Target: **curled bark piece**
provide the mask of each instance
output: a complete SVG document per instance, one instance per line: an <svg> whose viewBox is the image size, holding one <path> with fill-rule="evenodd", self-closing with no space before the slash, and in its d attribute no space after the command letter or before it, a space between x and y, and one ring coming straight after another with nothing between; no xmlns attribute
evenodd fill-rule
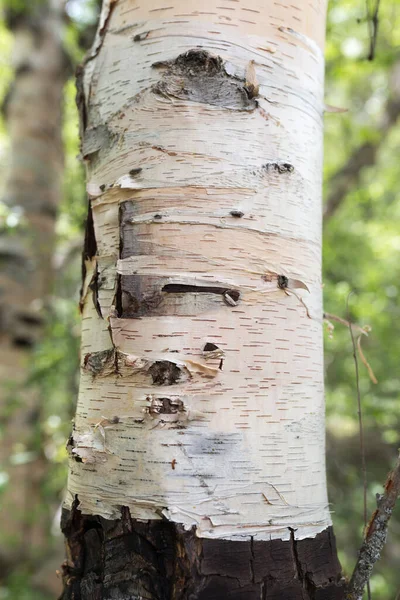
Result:
<svg viewBox="0 0 400 600"><path fill-rule="evenodd" d="M187 360L184 362L188 365L189 371L193 371L201 373L208 377L214 377L219 374L220 370L202 364L195 361L190 360Z"/></svg>
<svg viewBox="0 0 400 600"><path fill-rule="evenodd" d="M107 453L104 440L101 435L96 433L96 428L90 431L87 431L81 434L75 433L71 436L67 447L72 457L79 462L94 464L105 463L107 460Z"/></svg>
<svg viewBox="0 0 400 600"><path fill-rule="evenodd" d="M245 88L248 94L249 98L254 98L258 96L259 92L259 84L257 80L255 69L254 60L251 60L248 64L246 71L246 75Z"/></svg>

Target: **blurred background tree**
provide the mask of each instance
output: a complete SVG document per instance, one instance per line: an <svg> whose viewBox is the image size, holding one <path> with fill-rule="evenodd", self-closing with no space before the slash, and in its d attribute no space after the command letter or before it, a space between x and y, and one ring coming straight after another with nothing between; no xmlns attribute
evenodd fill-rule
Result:
<svg viewBox="0 0 400 600"><path fill-rule="evenodd" d="M93 27L75 26L68 18L66 0L9 0L2 6L3 25L12 35L12 42L4 47L11 52L4 77L3 115L8 137L4 149L5 163L1 196L0 260L1 264L0 327L0 424L1 502L2 522L0 537L0 575L2 579L20 583L32 574L34 587L57 596L59 584L54 572L63 560L63 545L61 536L51 536L51 528L59 503L60 482L53 488L56 471L50 468L58 448L50 448L49 433L60 410L68 423L67 403L53 405L51 399L53 386L65 372L64 357L69 337L64 335L60 341L61 354L53 350L40 360L41 340L46 339L46 322L48 327L61 307L52 298L58 271L69 263L80 244L70 245L72 229L68 229L68 255L62 261L59 255L61 237L56 235L58 207L67 196L63 190L64 144L68 150L67 131L63 141L63 125L64 85L74 72L73 63L81 59L81 48L87 45ZM82 172L74 176L74 190L82 195ZM96 21L96 11L93 5L90 25ZM77 361L78 350L76 344L70 351ZM59 330L62 321L56 324L52 334ZM70 314L71 326L76 321ZM64 442L60 436L59 447Z"/></svg>
<svg viewBox="0 0 400 600"><path fill-rule="evenodd" d="M57 210L61 197L63 162L62 123L63 88L68 76L69 61L63 46L65 0L34 0L28 4L13 1L5 7L4 15L7 27L13 34L11 62L13 76L2 105L8 136L8 163L2 192L4 224L0 233L1 290L0 303L1 330L0 335L0 402L1 416L0 462L7 481L2 491L1 506L3 518L0 536L0 571L4 577L32 565L45 557L49 550L48 536L54 503L44 502L42 490L47 473L47 461L43 451L41 424L44 399L39 389L30 382L30 367L33 349L43 333L46 303L52 288ZM57 553L62 556L62 545Z"/></svg>
<svg viewBox="0 0 400 600"><path fill-rule="evenodd" d="M347 318L346 302L349 291L354 290L350 305L350 318L362 326L368 325L373 328L363 347L378 380L377 384L372 383L364 366L360 365L366 448L369 513L375 508L375 497L395 459L400 441L400 371L398 367L400 352L400 285L397 280L400 273L400 191L397 180L400 143L400 127L397 121L400 109L400 0L381 3L374 60L368 60L371 43L371 15L366 12L376 4L362 0L330 0L326 52L326 104L349 109L344 113L327 113L325 117L325 140L324 291L326 312ZM62 500L66 474L65 441L70 432L73 407L76 398L79 339L78 291L80 286L80 257L86 208L83 168L79 158L78 119L74 101L75 91L73 76L64 85L63 106L64 180L56 228L56 242L53 255L54 282L47 302L45 334L32 349L25 389L34 389L41 399L40 412L34 422L36 438L40 443L47 470L40 487L43 509L55 520L48 533L48 549L58 536L57 508ZM356 390L351 340L347 328L335 323L334 332L327 330L325 342L327 417L327 454L331 509L344 571L350 574L362 539L363 519L363 497L359 447ZM91 41L98 13L98 2L94 0L67 0L66 5L64 48L76 65ZM372 597L381 600L393 600L400 592L400 507L390 523L388 544L371 580ZM30 562L7 575L1 572L0 599L30 600L47 598L44 588L48 564L42 573ZM0 100L5 98L15 75L11 66L12 35L4 20L6 4L17 11L31 3L26 0L3 0L3 19L0 23ZM10 160L10 137L4 117L0 124L0 198L4 198L6 175ZM3 203L0 207L1 231L13 232L19 222L11 208ZM18 406L23 391L9 372L7 394L9 407ZM4 464L0 468L0 498L10 485L8 469ZM16 460L31 460L30 455L16 448ZM2 411L0 433L6 430L7 414ZM56 582L55 563L50 569Z"/></svg>

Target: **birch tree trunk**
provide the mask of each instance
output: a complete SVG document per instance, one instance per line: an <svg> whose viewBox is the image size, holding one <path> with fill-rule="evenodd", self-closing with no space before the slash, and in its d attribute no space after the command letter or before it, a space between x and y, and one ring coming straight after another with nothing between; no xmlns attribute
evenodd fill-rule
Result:
<svg viewBox="0 0 400 600"><path fill-rule="evenodd" d="M26 389L26 380L31 364L32 350L42 331L43 325L43 305L51 290L56 211L60 200L63 157L61 134L61 119L63 86L68 73L62 42L64 0L28 3L20 12L6 14L14 36L13 61L15 77L3 108L10 137L9 166L2 200L9 210L9 228L2 229L0 237L1 274L0 279L0 380L1 384L0 401L1 412L0 453L1 472L8 474L8 481L0 497L3 518L0 537L0 571L2 576L12 566L34 556L46 547L48 531L53 516L43 504L41 486L47 463L38 442L38 423L42 400L34 390Z"/></svg>
<svg viewBox="0 0 400 600"><path fill-rule="evenodd" d="M76 418L69 442L70 476L62 527L66 537L67 559L64 565L64 599L269 599L343 599L342 581L331 525L325 482L321 270L321 190L325 1L203 0L149 1L119 0L105 2L97 39L80 77L79 92L82 120L82 154L86 160L90 203L84 254L82 372Z"/></svg>

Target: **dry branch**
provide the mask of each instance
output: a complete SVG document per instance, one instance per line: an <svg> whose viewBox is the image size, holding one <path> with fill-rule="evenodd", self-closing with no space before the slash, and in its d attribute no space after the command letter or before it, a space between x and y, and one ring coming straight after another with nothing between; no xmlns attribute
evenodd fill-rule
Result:
<svg viewBox="0 0 400 600"><path fill-rule="evenodd" d="M400 494L400 458L399 456L396 466L388 475L384 487L384 494L377 494L377 508L372 515L367 527L365 534L365 539L359 553L359 556L350 581L346 596L347 600L362 600L363 591L369 580L375 563L379 560L382 549L386 541L388 524L398 497Z"/></svg>

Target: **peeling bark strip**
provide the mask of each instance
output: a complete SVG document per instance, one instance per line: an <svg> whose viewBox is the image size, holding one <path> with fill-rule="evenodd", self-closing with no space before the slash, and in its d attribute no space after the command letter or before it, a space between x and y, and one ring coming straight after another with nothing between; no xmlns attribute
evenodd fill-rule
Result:
<svg viewBox="0 0 400 600"><path fill-rule="evenodd" d="M336 555L335 539L331 527L322 532L313 540L296 541L294 537L288 541L277 540L258 542L252 539L234 544L224 540L210 540L197 538L193 530L185 531L181 526L165 521L149 521L145 523L131 519L129 509L122 507L122 519L115 521L82 514L75 506L71 512L63 510L62 528L66 537L67 559L63 566L64 592L60 600L112 599L123 600L142 598L149 600L221 600L225 598L240 600L342 600L344 588Z"/></svg>
<svg viewBox="0 0 400 600"><path fill-rule="evenodd" d="M203 0L201 12L193 0L142 4L136 0L117 0L84 73L88 183L97 253L87 261L86 291L96 282L97 297L84 293L81 381L66 507L70 508L78 497L83 517L71 516L70 540L84 524L95 522L103 568L121 558L127 569L112 565L112 573L87 569L79 557L72 559L73 577L85 576L74 594L194 600L198 598L335 598L339 569L329 533L330 519L325 483L320 224L323 91L323 35L325 2L317 0L305 8L303 0L293 0L289 6L257 0L237 0L227 11L213 0ZM107 536L107 524L131 535L126 545L122 534L115 548ZM126 564L121 548L136 547L134 558Z"/></svg>

